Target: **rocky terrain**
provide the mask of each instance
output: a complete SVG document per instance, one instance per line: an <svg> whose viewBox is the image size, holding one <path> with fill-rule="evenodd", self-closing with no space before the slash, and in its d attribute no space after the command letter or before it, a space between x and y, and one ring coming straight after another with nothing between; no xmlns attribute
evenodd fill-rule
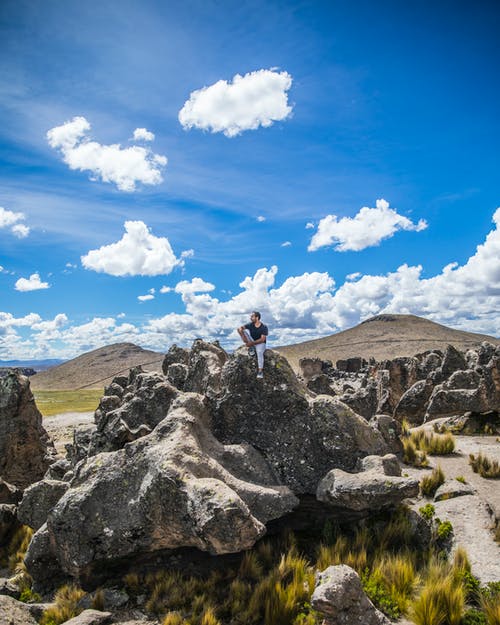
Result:
<svg viewBox="0 0 500 625"><path fill-rule="evenodd" d="M407 357L430 350L444 351L449 344L461 351L478 348L482 342L486 341L495 345L500 345L500 339L491 336L455 330L435 322L414 315L384 314L370 318L354 327L322 338L277 348L287 359L295 371L299 372L299 360L306 357L334 361L356 357L381 361L402 357Z"/></svg>
<svg viewBox="0 0 500 625"><path fill-rule="evenodd" d="M5 544L21 523L35 530L24 559L36 591L47 594L69 580L88 590L123 579L124 574L159 569L199 572L225 566L279 527L315 524L330 518L340 522L355 522L395 508L404 500L415 508L415 532L422 533L419 517L419 470L402 468L401 420L417 425L445 417L455 428L497 427L500 392L500 347L486 343L463 354L451 346L410 357L378 362L355 358L333 364L319 359L302 359L298 378L282 354L267 350L263 382L255 379L256 363L242 348L230 356L217 344L197 340L189 350L173 346L163 359L161 370L147 372L138 367L114 378L106 388L92 423L76 427L65 457L57 456L31 395L29 380L15 371L0 380L0 443L1 447L0 537ZM355 572L342 565L320 575L312 601L327 623L358 623L355 609L361 608L367 623L389 622L365 596ZM475 544L491 556L486 579L500 578L492 532L494 522L484 489L473 485L459 493L454 483L445 485L445 495L439 503L443 515L457 519L457 536L468 541L467 523L458 520L465 501L476 510L485 540ZM471 558L476 569L483 567L485 560L474 553ZM0 615L7 604L0 591Z"/></svg>

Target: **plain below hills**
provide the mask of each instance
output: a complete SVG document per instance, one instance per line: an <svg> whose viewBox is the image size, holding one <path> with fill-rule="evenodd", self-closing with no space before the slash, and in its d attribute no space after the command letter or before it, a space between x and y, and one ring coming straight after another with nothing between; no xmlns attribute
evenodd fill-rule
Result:
<svg viewBox="0 0 500 625"><path fill-rule="evenodd" d="M57 366L38 373L30 378L30 385L33 390L65 390L102 389L111 382L114 377L120 375L127 375L131 368L141 365L145 371L161 371L164 354L144 349L132 343L117 343L88 352Z"/></svg>
<svg viewBox="0 0 500 625"><path fill-rule="evenodd" d="M455 330L435 322L413 315L382 314L371 318L350 329L322 338L277 348L279 352L287 358L294 370L298 371L300 359L304 357L317 357L323 360L330 360L334 365L336 361L352 357L361 357L367 360L372 357L378 361L400 357L407 357L430 350L444 350L449 343L462 352L477 347L484 341L500 346L500 339L487 335Z"/></svg>

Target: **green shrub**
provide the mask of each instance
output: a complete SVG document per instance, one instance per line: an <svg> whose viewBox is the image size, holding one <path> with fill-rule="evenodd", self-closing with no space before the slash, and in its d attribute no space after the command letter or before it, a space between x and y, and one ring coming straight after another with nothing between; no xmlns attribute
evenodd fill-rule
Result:
<svg viewBox="0 0 500 625"><path fill-rule="evenodd" d="M33 592L32 589L27 587L23 589L20 595L19 599L21 602L28 603L40 602L42 600L41 596L37 593Z"/></svg>
<svg viewBox="0 0 500 625"><path fill-rule="evenodd" d="M473 454L469 454L469 462L474 472L479 473L482 477L491 479L495 479L500 477L500 464L498 461L489 459L489 458L481 453L477 457Z"/></svg>
<svg viewBox="0 0 500 625"><path fill-rule="evenodd" d="M434 516L435 512L435 508L432 504L428 503L418 509L422 517L426 519L427 521L431 521Z"/></svg>
<svg viewBox="0 0 500 625"><path fill-rule="evenodd" d="M432 470L431 474L423 477L420 483L420 487L422 495L430 497L434 495L439 486L444 483L445 477L440 465Z"/></svg>
<svg viewBox="0 0 500 625"><path fill-rule="evenodd" d="M462 617L460 625L487 625L486 617L484 613L474 608L469 608L471 609L466 610Z"/></svg>
<svg viewBox="0 0 500 625"><path fill-rule="evenodd" d="M445 540L449 538L453 532L453 527L450 521L443 521L445 522L440 522L437 527L437 535L438 539L443 540Z"/></svg>

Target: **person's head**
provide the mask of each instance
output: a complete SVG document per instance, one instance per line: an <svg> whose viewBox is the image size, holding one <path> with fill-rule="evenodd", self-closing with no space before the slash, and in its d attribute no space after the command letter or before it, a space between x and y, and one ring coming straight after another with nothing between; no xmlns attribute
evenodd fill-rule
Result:
<svg viewBox="0 0 500 625"><path fill-rule="evenodd" d="M253 311L250 316L251 322L260 321L261 317L261 316L260 312L256 311Z"/></svg>

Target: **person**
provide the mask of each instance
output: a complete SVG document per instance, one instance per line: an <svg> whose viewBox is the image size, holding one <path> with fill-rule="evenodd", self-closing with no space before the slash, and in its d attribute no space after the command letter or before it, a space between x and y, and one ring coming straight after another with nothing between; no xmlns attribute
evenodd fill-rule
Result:
<svg viewBox="0 0 500 625"><path fill-rule="evenodd" d="M266 349L266 341L268 334L268 329L266 325L261 322L261 314L257 311L253 311L250 316L250 322L238 328L238 332L243 341L249 349L249 355L256 353L258 368L257 378L262 379L263 377L264 353Z"/></svg>

